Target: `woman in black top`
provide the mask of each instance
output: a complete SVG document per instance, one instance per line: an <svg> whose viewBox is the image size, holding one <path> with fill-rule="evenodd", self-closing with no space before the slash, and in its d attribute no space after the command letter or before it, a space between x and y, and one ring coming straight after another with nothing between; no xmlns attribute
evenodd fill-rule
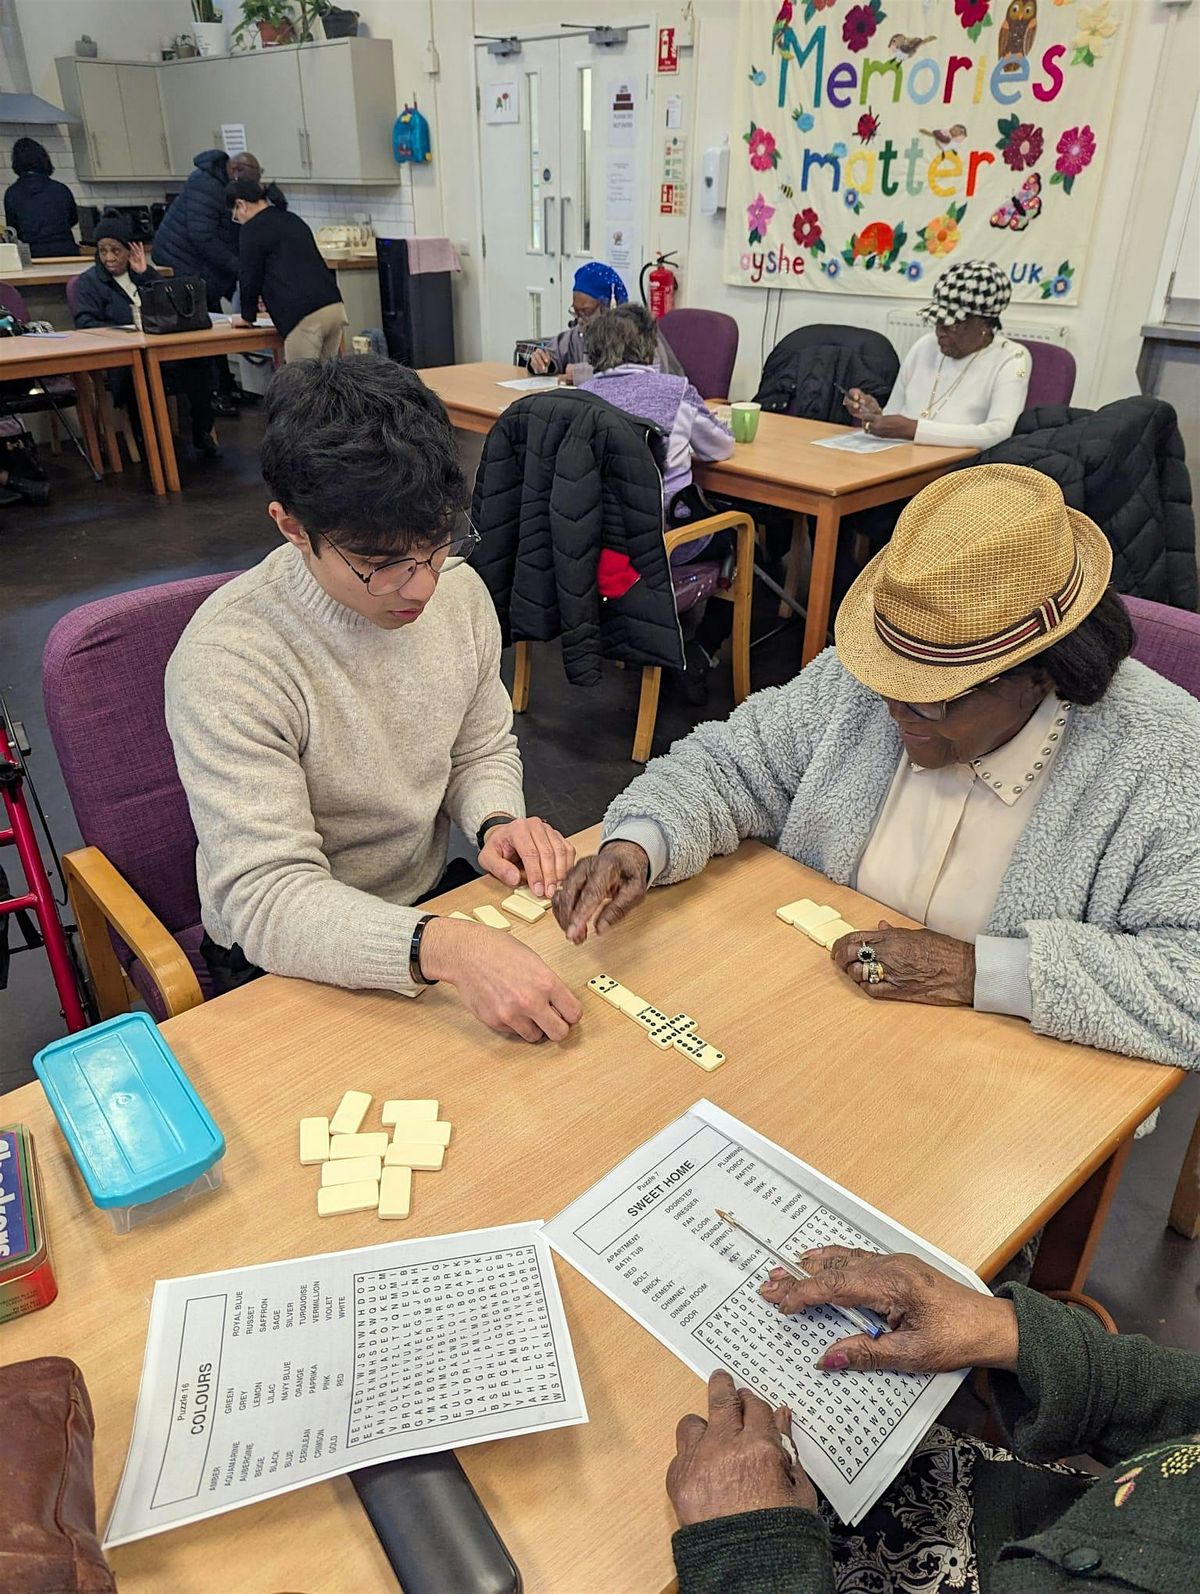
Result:
<svg viewBox="0 0 1200 1594"><path fill-rule="evenodd" d="M33 258L76 255L79 247L71 230L78 220L76 203L70 188L52 178L53 166L46 149L35 140L21 136L13 146L12 167L18 178L4 193L5 223L14 229L19 239L28 244Z"/></svg>
<svg viewBox="0 0 1200 1594"><path fill-rule="evenodd" d="M234 218L241 228L239 247L239 283L241 315L233 324L252 324L260 297L278 332L284 337L284 356L287 363L303 359L332 359L338 355L347 318L334 275L324 263L310 229L296 214L272 205L261 183L242 177L230 183L226 192Z"/></svg>

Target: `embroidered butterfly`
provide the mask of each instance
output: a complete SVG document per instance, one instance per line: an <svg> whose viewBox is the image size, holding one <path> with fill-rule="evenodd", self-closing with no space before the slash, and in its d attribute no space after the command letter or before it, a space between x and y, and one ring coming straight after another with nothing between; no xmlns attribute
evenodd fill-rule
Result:
<svg viewBox="0 0 1200 1594"><path fill-rule="evenodd" d="M1040 214L1042 203L1040 198L1041 178L1037 172L1033 172L1023 183L1018 193L999 207L990 218L991 227L1000 229L1023 230L1028 226L1029 222Z"/></svg>

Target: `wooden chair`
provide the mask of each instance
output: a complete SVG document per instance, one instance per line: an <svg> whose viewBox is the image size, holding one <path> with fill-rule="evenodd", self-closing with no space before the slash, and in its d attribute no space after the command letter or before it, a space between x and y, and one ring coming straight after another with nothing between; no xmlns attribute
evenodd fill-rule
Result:
<svg viewBox="0 0 1200 1594"><path fill-rule="evenodd" d="M710 517L665 532L666 555L684 545L729 529L736 535L736 570L730 590L714 589L710 599L733 603L734 620L731 640L734 702L739 705L750 693L750 629L755 527L749 513L731 512ZM638 715L631 757L636 762L646 762L650 756L655 729L662 674L661 666L643 667ZM517 641L514 686L512 697L514 712L523 713L528 705L532 666L532 642Z"/></svg>

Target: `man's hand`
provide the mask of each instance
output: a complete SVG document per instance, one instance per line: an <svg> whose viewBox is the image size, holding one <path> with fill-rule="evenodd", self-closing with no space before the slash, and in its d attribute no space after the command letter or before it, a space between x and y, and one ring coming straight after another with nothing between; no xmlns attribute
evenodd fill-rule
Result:
<svg viewBox="0 0 1200 1594"><path fill-rule="evenodd" d="M421 971L428 977L452 984L469 1010L493 1031L535 1043L548 1039L561 1042L582 1016L582 1006L574 994L530 948L507 933L436 916L426 925L421 945Z"/></svg>
<svg viewBox="0 0 1200 1594"><path fill-rule="evenodd" d="M618 923L644 899L649 885L649 858L641 847L632 842L614 841L604 845L598 854L581 860L568 875L554 899L553 911L568 940L579 945L586 939L593 918L595 932L600 935Z"/></svg>
<svg viewBox="0 0 1200 1594"><path fill-rule="evenodd" d="M865 1334L839 1339L816 1364L824 1370L865 1369L934 1373L975 1366L1016 1370L1018 1350L1017 1322L1012 1303L968 1288L910 1254L887 1255L831 1245L798 1256L798 1264L813 1276L798 1281L781 1268L774 1268L759 1293L786 1315L820 1305L868 1307L887 1317L892 1332L874 1340Z"/></svg>
<svg viewBox="0 0 1200 1594"><path fill-rule="evenodd" d="M708 1385L708 1421L694 1414L683 1417L676 1430L677 1453L667 1472L667 1490L681 1526L754 1510L791 1506L814 1511L817 1503L813 1485L782 1443L786 1434L790 1445L791 1415L785 1406L774 1411L752 1391L737 1389L731 1376L722 1370L711 1375Z"/></svg>
<svg viewBox="0 0 1200 1594"><path fill-rule="evenodd" d="M487 832L478 859L479 867L511 889L520 885L522 872L533 895L549 899L567 876L575 860L574 846L556 830L540 818L526 818L492 826Z"/></svg>
<svg viewBox="0 0 1200 1594"><path fill-rule="evenodd" d="M245 319L241 314L231 314L230 319L230 325L235 328L245 328L253 324Z"/></svg>
<svg viewBox="0 0 1200 1594"><path fill-rule="evenodd" d="M861 388L853 387L846 392L844 398L844 406L855 419L862 421L874 419L882 413L878 401L871 395L864 392Z"/></svg>
<svg viewBox="0 0 1200 1594"><path fill-rule="evenodd" d="M548 373L552 362L552 358L546 349L539 347L533 350L529 357L528 368L532 374L541 375Z"/></svg>
<svg viewBox="0 0 1200 1594"><path fill-rule="evenodd" d="M909 930L891 926L885 919L874 932L859 931L835 941L830 958L873 999L911 1002L935 1005L974 1005L975 950L972 944L926 929ZM876 983L866 982L867 965L860 962L857 954L864 943L874 948L877 961L883 965L884 977Z"/></svg>
<svg viewBox="0 0 1200 1594"><path fill-rule="evenodd" d="M147 260L144 245L141 241L135 241L130 244L129 253L129 267L131 271L141 274L147 271Z"/></svg>

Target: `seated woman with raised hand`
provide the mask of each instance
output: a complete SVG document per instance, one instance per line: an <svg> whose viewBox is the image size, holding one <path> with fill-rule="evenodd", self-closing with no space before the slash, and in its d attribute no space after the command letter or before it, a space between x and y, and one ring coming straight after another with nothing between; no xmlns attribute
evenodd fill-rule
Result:
<svg viewBox="0 0 1200 1594"><path fill-rule="evenodd" d="M578 268L573 279L572 320L568 328L533 349L528 362L530 371L535 374L561 374L570 382L584 382L591 374L584 350L584 333L589 321L603 310L623 305L628 301L628 292L622 279L612 267L600 261L588 261ZM656 332L656 351L653 363L661 370L682 376L683 368L661 333Z"/></svg>
<svg viewBox="0 0 1200 1594"><path fill-rule="evenodd" d="M992 1369L991 1393L1013 1453L935 1424L885 1495L852 1530L841 1528L819 1502L790 1442L791 1419L719 1371L709 1380L707 1421L693 1413L680 1421L666 1487L681 1526L672 1540L680 1594L854 1594L870 1589L932 1594L951 1589L992 1594L1042 1594L1080 1587L1173 1594L1195 1587L1200 1517L1200 1355L1158 1346L1142 1336L1106 1334L1095 1315L1009 1283L989 1298L914 1259L828 1246L797 1259L813 1276L801 1282L776 1268L760 1293L786 1315L824 1305L870 1307L887 1315L893 1331L873 1341L862 1334L835 1342L819 1363L837 1400L837 1374L871 1368L928 1374L972 1366ZM1090 1455L1109 1469L1099 1477L1051 1463L1077 1453Z"/></svg>
<svg viewBox="0 0 1200 1594"><path fill-rule="evenodd" d="M754 694L724 723L705 723L654 762L609 806L601 852L577 865L555 898L555 915L572 942L612 927L644 898L650 884L683 881L751 837L924 923L924 930L881 927L836 941L831 958L872 999L955 1005L1024 1016L1043 1034L1187 1068L1200 1066L1200 814L1190 797L1200 756L1200 702L1129 657L1135 639L1129 617L1109 583L1113 555L1100 528L1065 504L1058 485L1034 469L999 464L954 472L931 484L906 505L891 543L859 576L837 615L836 642L785 686Z"/></svg>

